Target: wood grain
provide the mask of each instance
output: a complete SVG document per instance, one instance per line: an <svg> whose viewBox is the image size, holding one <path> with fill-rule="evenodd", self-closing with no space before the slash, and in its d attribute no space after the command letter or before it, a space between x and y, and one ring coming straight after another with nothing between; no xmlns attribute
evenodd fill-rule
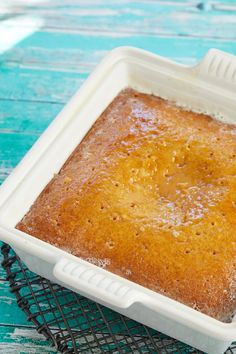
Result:
<svg viewBox="0 0 236 354"><path fill-rule="evenodd" d="M172 35L202 37L226 39L232 39L236 37L235 26L235 21L236 4L232 2L225 4L214 2L180 1L139 1L135 2L131 1L118 1L107 2L97 1L91 2L67 1L59 6L57 1L49 4L42 4L36 8L32 7L24 8L17 7L14 12L18 14L26 14L30 16L37 16L44 19L43 31L72 32L80 32L85 31L91 33L93 32L108 36L113 33L120 35L140 35L144 34L163 35ZM6 10L0 8L0 14ZM224 25L224 32L222 29L222 22Z"/></svg>
<svg viewBox="0 0 236 354"><path fill-rule="evenodd" d="M38 334L35 329L31 327L27 327L9 326L3 325L5 326L0 326L0 353L5 354L51 354L57 352L56 349L51 347L42 335Z"/></svg>

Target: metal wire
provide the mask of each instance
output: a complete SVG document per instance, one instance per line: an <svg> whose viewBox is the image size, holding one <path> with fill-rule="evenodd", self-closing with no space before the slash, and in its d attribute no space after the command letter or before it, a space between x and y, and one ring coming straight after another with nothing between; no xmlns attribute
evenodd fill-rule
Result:
<svg viewBox="0 0 236 354"><path fill-rule="evenodd" d="M154 354L185 354L189 353L200 354L201 352L145 326L117 313L90 300L30 272L11 248L7 245L3 245L1 250L4 257L2 264L6 272L11 290L16 296L18 306L25 312L27 319L35 325L38 332L43 334L58 351L65 354L79 353L94 354L110 353L111 354L123 354L127 353L134 354L145 353ZM236 344L227 350L226 354L236 354Z"/></svg>

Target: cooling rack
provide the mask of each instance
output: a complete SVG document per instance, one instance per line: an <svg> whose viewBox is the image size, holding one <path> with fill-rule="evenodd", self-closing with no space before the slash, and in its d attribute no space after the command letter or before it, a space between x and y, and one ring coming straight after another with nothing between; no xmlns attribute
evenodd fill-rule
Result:
<svg viewBox="0 0 236 354"><path fill-rule="evenodd" d="M5 244L1 248L4 259L2 263L7 275L11 290L15 295L17 300L17 304L26 315L29 322L33 323L39 333L43 334L50 343L57 348L58 351L65 354L74 353L99 354L106 353L115 354L132 353L185 354L191 353L200 354L201 352L165 335L134 321L71 291L56 284L29 271L19 258L9 246ZM227 350L227 354L236 354L236 344Z"/></svg>

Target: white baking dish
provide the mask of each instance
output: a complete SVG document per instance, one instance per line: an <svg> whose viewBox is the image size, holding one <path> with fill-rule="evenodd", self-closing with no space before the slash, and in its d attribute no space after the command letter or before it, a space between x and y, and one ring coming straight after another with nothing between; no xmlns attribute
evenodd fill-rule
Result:
<svg viewBox="0 0 236 354"><path fill-rule="evenodd" d="M28 267L33 271L53 281L61 284L117 311L171 336L209 353L222 354L236 337L236 323L225 324L184 305L120 277L15 229L16 224L22 218L44 187L59 170L67 158L81 140L98 117L120 90L128 86L144 92L151 93L176 101L195 110L207 112L229 122L236 122L236 57L216 50L210 50L202 61L194 67L187 67L135 48L124 47L113 50L103 61L35 144L0 188L0 239L11 245Z"/></svg>

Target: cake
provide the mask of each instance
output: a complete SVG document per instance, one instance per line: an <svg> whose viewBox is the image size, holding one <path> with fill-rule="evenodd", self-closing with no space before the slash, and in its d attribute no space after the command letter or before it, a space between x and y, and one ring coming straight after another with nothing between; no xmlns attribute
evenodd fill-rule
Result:
<svg viewBox="0 0 236 354"><path fill-rule="evenodd" d="M174 299L221 321L229 322L234 314L236 305L236 126L223 123L206 115L188 111L171 102L152 95L140 93L128 88L120 93L97 120L93 126L65 163L59 172L44 189L22 220L17 224L16 228L145 287Z"/></svg>

